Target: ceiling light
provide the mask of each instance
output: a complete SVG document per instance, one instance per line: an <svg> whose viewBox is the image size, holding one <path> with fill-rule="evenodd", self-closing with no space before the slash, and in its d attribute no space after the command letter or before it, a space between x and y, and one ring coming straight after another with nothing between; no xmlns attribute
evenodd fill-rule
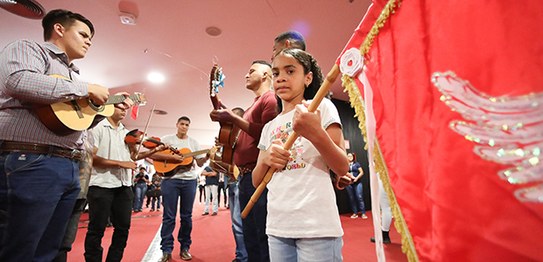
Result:
<svg viewBox="0 0 543 262"><path fill-rule="evenodd" d="M166 115L168 114L167 111L158 109L156 109L152 110L153 113L157 115Z"/></svg>
<svg viewBox="0 0 543 262"><path fill-rule="evenodd" d="M119 15L120 20L122 24L127 25L136 25L136 16L130 13L121 12Z"/></svg>
<svg viewBox="0 0 543 262"><path fill-rule="evenodd" d="M164 82L165 82L165 78L164 74L157 72L150 72L147 76L147 80L152 83L155 84L160 84Z"/></svg>
<svg viewBox="0 0 543 262"><path fill-rule="evenodd" d="M205 30L208 35L213 37L217 37L221 35L222 31L221 29L215 26L209 26L211 27L207 27Z"/></svg>

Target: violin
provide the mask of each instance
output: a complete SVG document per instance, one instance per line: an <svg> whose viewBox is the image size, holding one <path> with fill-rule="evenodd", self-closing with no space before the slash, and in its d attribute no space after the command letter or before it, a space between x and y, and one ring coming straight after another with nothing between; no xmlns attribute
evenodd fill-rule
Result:
<svg viewBox="0 0 543 262"><path fill-rule="evenodd" d="M145 137L143 132L138 129L135 129L128 132L124 139L125 143L132 145L137 144L142 144L145 148L149 149L153 149L161 145L164 145L164 143L160 141L160 137Z"/></svg>

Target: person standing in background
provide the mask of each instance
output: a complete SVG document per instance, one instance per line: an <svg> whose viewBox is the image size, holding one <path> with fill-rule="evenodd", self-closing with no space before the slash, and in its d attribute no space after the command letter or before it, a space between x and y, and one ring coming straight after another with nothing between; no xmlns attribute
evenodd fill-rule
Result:
<svg viewBox="0 0 543 262"><path fill-rule="evenodd" d="M216 171L212 170L209 166L205 166L204 170L202 172L202 176L204 176L206 181L205 188L205 194L206 194L204 210L202 215L208 215L210 210L210 202L212 202L212 216L217 215L218 211L218 188L219 184L218 175Z"/></svg>
<svg viewBox="0 0 543 262"><path fill-rule="evenodd" d="M151 184L149 177L146 173L146 168L142 166L142 167L139 168L139 172L135 175L134 182L134 189L135 195L133 207L134 212L142 212L144 197L147 191L148 184Z"/></svg>
<svg viewBox="0 0 543 262"><path fill-rule="evenodd" d="M161 249L164 253L160 261L171 261L174 247L174 238L172 234L175 228L178 205L180 208L180 216L181 224L177 238L181 246L180 256L182 260L191 260L192 256L189 251L192 243L191 234L193 225L192 222L192 214L197 185L197 178L200 172L196 169L196 165L201 167L209 158L209 154L195 156L189 165L181 165L185 159L182 155L176 154L157 154L150 157L154 160L167 161L170 163L180 163L179 167L171 172L170 176L163 178L161 186L163 204L164 208L161 231ZM185 148L193 152L201 150L199 143L194 139L188 136L190 121L189 117L183 116L178 119L176 124L177 130L177 134L168 135L161 138L162 142L176 148Z"/></svg>
<svg viewBox="0 0 543 262"><path fill-rule="evenodd" d="M353 183L347 186L346 189L349 197L351 208L353 214L350 218L358 218L358 213L363 220L368 218L365 213L365 206L363 198L363 187L361 179L364 174L363 170L360 164L356 160L356 156L352 153L348 153L347 157L349 160L349 170L348 175L354 177Z"/></svg>
<svg viewBox="0 0 543 262"><path fill-rule="evenodd" d="M219 172L218 173L218 189L217 198L218 204L220 207L221 197L221 192L223 192L224 202L224 207L227 207L228 205L228 199L226 191L227 189L228 184L227 183L227 179L224 174L225 173Z"/></svg>

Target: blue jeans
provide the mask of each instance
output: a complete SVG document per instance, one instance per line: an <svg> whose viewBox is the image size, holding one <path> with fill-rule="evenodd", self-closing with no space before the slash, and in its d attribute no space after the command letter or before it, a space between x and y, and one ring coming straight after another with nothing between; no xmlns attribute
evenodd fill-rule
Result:
<svg viewBox="0 0 543 262"><path fill-rule="evenodd" d="M270 257L272 261L291 262L304 262L308 261L315 262L335 262L342 261L342 255L341 251L343 243L342 237L310 238L306 238L294 239L277 237L270 235L269 237Z"/></svg>
<svg viewBox="0 0 543 262"><path fill-rule="evenodd" d="M137 183L135 186L135 191L134 204L134 208L133 206L134 211L140 211L142 210L143 202L147 189L147 185L144 183Z"/></svg>
<svg viewBox="0 0 543 262"><path fill-rule="evenodd" d="M15 152L5 152L0 155L0 261L52 261L58 253L66 228L80 190L79 179L79 163L66 158L54 157L42 154L35 154Z"/></svg>
<svg viewBox="0 0 543 262"><path fill-rule="evenodd" d="M356 214L360 212L365 215L365 206L363 198L363 190L362 183L358 183L356 184L347 186L346 189L349 197L352 213Z"/></svg>
<svg viewBox="0 0 543 262"><path fill-rule="evenodd" d="M243 229L242 224L241 211L239 199L239 195L238 182L234 182L228 186L228 197L231 216L232 225L232 229L236 245L236 259L242 262L248 262L248 257L244 242Z"/></svg>
<svg viewBox="0 0 543 262"><path fill-rule="evenodd" d="M266 234L267 201L267 189L265 189L247 216L242 222L243 228L244 239L249 261L253 262L270 261L268 245L268 238ZM240 201L240 206L243 211L256 189L252 184L252 173L245 173L240 179L239 183Z"/></svg>
<svg viewBox="0 0 543 262"><path fill-rule="evenodd" d="M164 179L161 186L164 210L163 215L161 233L161 250L165 253L172 253L174 246L173 232L175 228L175 221L178 204L178 200L180 200L180 220L181 226L178 233L178 241L180 242L182 250L189 250L192 242L191 240L192 222L192 213L196 192L197 180L169 179Z"/></svg>

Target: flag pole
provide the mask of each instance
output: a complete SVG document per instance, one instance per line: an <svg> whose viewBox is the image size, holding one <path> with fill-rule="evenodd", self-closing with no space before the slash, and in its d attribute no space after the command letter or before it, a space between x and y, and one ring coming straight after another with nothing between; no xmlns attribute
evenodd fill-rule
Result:
<svg viewBox="0 0 543 262"><path fill-rule="evenodd" d="M329 93L330 86L334 83L340 72L338 65L334 63L334 65L324 80L314 98L308 107L308 112L314 112L318 107L322 101L325 96ZM244 209L241 214L241 218L246 218L249 213L263 192L270 180L273 174L277 170L274 168L269 168L267 171L265 176L251 197L249 201ZM284 146L284 150L289 150L292 146L294 142L299 136L296 132L292 132L289 136Z"/></svg>

